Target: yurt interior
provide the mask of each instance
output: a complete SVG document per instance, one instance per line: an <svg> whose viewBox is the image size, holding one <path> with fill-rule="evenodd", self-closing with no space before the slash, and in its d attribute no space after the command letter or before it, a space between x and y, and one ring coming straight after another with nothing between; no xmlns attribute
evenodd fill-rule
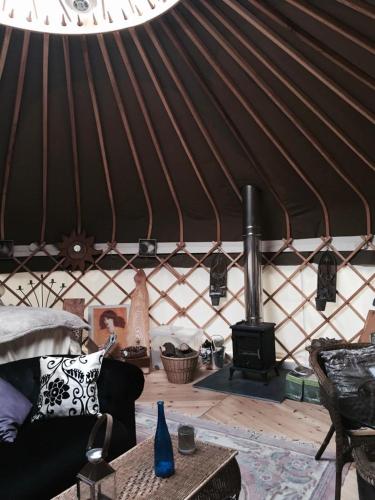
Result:
<svg viewBox="0 0 375 500"><path fill-rule="evenodd" d="M375 0L0 0L0 500L375 500L375 150Z"/></svg>

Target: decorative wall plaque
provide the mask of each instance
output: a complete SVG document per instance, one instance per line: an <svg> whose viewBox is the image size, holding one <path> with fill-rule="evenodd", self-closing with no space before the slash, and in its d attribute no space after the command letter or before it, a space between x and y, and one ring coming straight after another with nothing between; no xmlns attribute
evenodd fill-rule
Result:
<svg viewBox="0 0 375 500"><path fill-rule="evenodd" d="M70 267L73 271L78 269L84 271L86 262L90 263L94 263L94 256L100 254L100 251L95 250L94 245L94 237L87 237L85 233L86 232L78 233L74 231L68 236L63 236L63 242L57 245L60 251L59 257L60 256L66 257L62 265L65 268Z"/></svg>
<svg viewBox="0 0 375 500"><path fill-rule="evenodd" d="M213 306L218 306L221 297L225 297L227 292L227 265L225 257L222 253L215 253L212 259L210 274L210 284L209 293L211 300Z"/></svg>
<svg viewBox="0 0 375 500"><path fill-rule="evenodd" d="M318 265L318 282L316 302L316 307L318 311L324 311L326 306L326 302L336 302L336 286L337 264L335 256L332 252L327 251L323 253Z"/></svg>
<svg viewBox="0 0 375 500"><path fill-rule="evenodd" d="M157 248L157 240L155 239L139 239L139 250L138 255L141 257L154 257L156 256Z"/></svg>
<svg viewBox="0 0 375 500"><path fill-rule="evenodd" d="M14 241L12 240L0 240L0 260L9 259L13 256L14 246Z"/></svg>

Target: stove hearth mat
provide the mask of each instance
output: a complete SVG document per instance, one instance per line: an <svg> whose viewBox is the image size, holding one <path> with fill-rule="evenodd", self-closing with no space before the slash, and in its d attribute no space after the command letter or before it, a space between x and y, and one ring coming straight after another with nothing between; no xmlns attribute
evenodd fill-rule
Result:
<svg viewBox="0 0 375 500"><path fill-rule="evenodd" d="M193 385L194 388L205 389L230 394L234 394L251 398L271 401L281 403L285 398L285 379L289 370L279 369L279 376L270 378L267 386L262 378L253 376L244 378L241 372L238 371L233 374L232 380L229 380L229 366L211 374Z"/></svg>

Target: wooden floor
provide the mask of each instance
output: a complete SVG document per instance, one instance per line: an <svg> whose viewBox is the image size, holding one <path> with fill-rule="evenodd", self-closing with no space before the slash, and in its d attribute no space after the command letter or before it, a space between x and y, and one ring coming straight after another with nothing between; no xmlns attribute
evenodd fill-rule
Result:
<svg viewBox="0 0 375 500"><path fill-rule="evenodd" d="M155 406L157 400L164 400L166 408L186 415L199 417L237 427L247 428L272 435L282 436L292 440L311 443L319 447L328 430L330 423L329 415L322 406L285 400L282 404L273 403L200 389L195 389L192 384L176 385L168 383L164 370L159 370L146 375L146 382L144 392L136 404L140 405ZM342 489L342 500L357 500L358 496L355 469L351 466ZM329 449L334 452L334 442L331 442ZM207 376L208 372L200 372L200 376Z"/></svg>

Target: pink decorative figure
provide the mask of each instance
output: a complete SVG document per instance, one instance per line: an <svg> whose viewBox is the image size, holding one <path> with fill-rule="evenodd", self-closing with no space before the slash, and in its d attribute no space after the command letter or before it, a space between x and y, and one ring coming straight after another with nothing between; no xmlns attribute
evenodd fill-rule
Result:
<svg viewBox="0 0 375 500"><path fill-rule="evenodd" d="M146 347L149 355L150 340L149 333L149 317L148 313L149 307L149 297L146 285L146 276L143 270L139 269L135 275L134 280L136 284L136 287L131 296L131 303L128 323L127 327L128 331L127 338L127 346L136 346L138 345Z"/></svg>

